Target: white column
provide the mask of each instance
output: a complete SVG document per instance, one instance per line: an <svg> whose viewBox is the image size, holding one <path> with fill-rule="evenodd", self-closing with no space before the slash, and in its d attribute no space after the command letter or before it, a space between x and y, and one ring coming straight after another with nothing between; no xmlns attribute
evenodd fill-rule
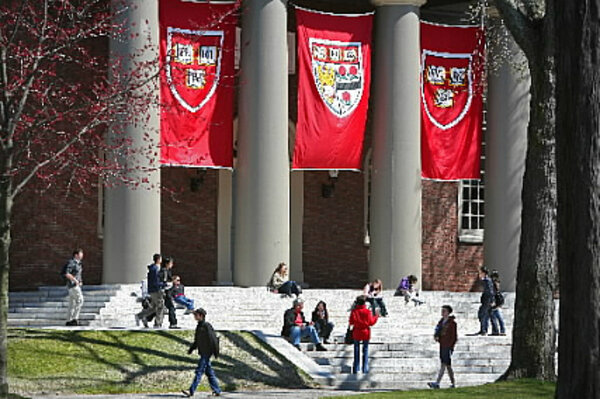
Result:
<svg viewBox="0 0 600 399"><path fill-rule="evenodd" d="M240 89L238 155L236 178L234 260L234 284L244 286L264 286L279 262L289 263L290 217L289 197L288 118L287 9L287 0L245 0L242 18L242 51Z"/></svg>
<svg viewBox="0 0 600 399"><path fill-rule="evenodd" d="M527 146L527 129L529 121L530 85L529 72L525 63L523 54L507 31L508 53L501 57L500 64L488 76L488 100L485 171L485 216L484 261L488 268L498 270L503 283L502 288L509 291L515 291L521 228L521 220L522 200L521 196Z"/></svg>
<svg viewBox="0 0 600 399"><path fill-rule="evenodd" d="M103 251L103 283L130 283L137 282L146 277L146 265L151 263L153 253L160 252L160 171L157 167L159 159L153 159L148 150L136 153L121 161L134 168L129 177L140 182L147 177L147 183L142 183L136 188L122 186L105 189L105 211ZM128 0L126 13L120 14L130 30L123 37L110 39L110 55L114 62L121 62L124 71L138 69L140 60L155 60L158 69L158 48L159 42L158 19L158 0ZM146 124L128 124L124 130L125 135L130 141L130 147L134 149L147 148L158 148L159 135L158 86L155 82L138 89L150 98L147 113L148 119L141 116L137 120L147 120ZM143 57L135 58L130 56L144 48ZM114 7L121 7L122 1L113 0ZM147 47L150 36L151 46ZM140 34L132 37L135 32Z"/></svg>
<svg viewBox="0 0 600 399"><path fill-rule="evenodd" d="M290 226L291 230L290 245L290 279L298 282L304 282L303 265L303 227L304 205L304 171L295 171L291 173L291 205Z"/></svg>
<svg viewBox="0 0 600 399"><path fill-rule="evenodd" d="M218 253L217 270L217 279L216 284L221 285L231 285L233 281L232 274L232 250L231 246L232 222L232 170L219 170L218 179L218 199L217 222L217 249Z"/></svg>
<svg viewBox="0 0 600 399"><path fill-rule="evenodd" d="M395 287L403 276L413 274L421 279L421 183L420 132L420 33L419 8L426 0L371 0L377 6L374 71L374 99L373 103L374 117L371 220L371 232L369 278L381 278L387 287Z"/></svg>

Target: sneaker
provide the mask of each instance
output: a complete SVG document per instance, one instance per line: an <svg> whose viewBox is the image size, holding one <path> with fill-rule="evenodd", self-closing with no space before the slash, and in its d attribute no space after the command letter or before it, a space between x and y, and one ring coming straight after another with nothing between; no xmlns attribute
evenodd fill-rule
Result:
<svg viewBox="0 0 600 399"><path fill-rule="evenodd" d="M455 385L453 384L451 384L449 388L455 388Z"/></svg>
<svg viewBox="0 0 600 399"><path fill-rule="evenodd" d="M317 344L316 346L316 350L319 351L327 351L327 349L321 344Z"/></svg>
<svg viewBox="0 0 600 399"><path fill-rule="evenodd" d="M187 390L183 390L181 391L184 396L187 397L191 397L194 395L189 391Z"/></svg>
<svg viewBox="0 0 600 399"><path fill-rule="evenodd" d="M179 327L179 326L175 324L176 325L171 325L170 324L169 329L181 329L181 327Z"/></svg>
<svg viewBox="0 0 600 399"><path fill-rule="evenodd" d="M213 391L210 395L209 393L209 397L212 396L220 396L222 395L218 392Z"/></svg>
<svg viewBox="0 0 600 399"><path fill-rule="evenodd" d="M66 326L77 326L77 321L75 320L70 320L65 323Z"/></svg>
<svg viewBox="0 0 600 399"><path fill-rule="evenodd" d="M440 387L438 383L434 382L428 382L427 384L430 388L435 389L439 389Z"/></svg>

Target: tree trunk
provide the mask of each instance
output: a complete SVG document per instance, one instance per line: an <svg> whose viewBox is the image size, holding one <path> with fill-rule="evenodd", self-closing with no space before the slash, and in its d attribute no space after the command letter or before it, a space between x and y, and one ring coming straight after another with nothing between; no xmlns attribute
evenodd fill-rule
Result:
<svg viewBox="0 0 600 399"><path fill-rule="evenodd" d="M557 54L557 133L559 268L561 291L559 353L559 374L556 398L563 399L579 398L600 399L600 58L600 13L598 1L572 1L556 0L556 26L566 27L556 32Z"/></svg>
<svg viewBox="0 0 600 399"><path fill-rule="evenodd" d="M8 360L7 319L7 315L9 304L9 250L11 242L11 223L10 225L12 206L12 178L5 175L4 177L0 177L0 398L8 397L8 389L7 368ZM3 169L7 171L11 169Z"/></svg>
<svg viewBox="0 0 600 399"><path fill-rule="evenodd" d="M517 276L516 295L511 364L501 379L533 378L543 380L555 380L555 356L556 350L554 314L555 310L553 296L556 284L555 270L556 260L556 202L555 125L555 93L554 50L553 41L546 38L551 34L552 21L548 16L552 10L548 9L546 16L536 31L537 35L526 39L531 41L525 53L527 57L531 76L531 90L530 119L528 129L528 143L522 193L522 223Z"/></svg>

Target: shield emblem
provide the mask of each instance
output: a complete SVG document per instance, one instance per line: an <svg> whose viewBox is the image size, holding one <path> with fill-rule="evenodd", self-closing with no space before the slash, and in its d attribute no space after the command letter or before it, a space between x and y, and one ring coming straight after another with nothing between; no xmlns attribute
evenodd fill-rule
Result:
<svg viewBox="0 0 600 399"><path fill-rule="evenodd" d="M199 111L210 99L214 94L219 82L221 66L221 59L224 36L224 31L208 31L183 29L167 27L166 74L168 84L173 95L184 108L193 113Z"/></svg>
<svg viewBox="0 0 600 399"><path fill-rule="evenodd" d="M473 81L472 54L463 54L441 53L427 50L423 50L421 64L421 91L423 107L429 119L434 125L443 130L449 129L457 125L467 114L473 100Z"/></svg>
<svg viewBox="0 0 600 399"><path fill-rule="evenodd" d="M309 45L313 77L317 90L322 100L330 111L336 116L342 118L352 113L359 103L363 93L364 77L361 42L346 42L309 38Z"/></svg>

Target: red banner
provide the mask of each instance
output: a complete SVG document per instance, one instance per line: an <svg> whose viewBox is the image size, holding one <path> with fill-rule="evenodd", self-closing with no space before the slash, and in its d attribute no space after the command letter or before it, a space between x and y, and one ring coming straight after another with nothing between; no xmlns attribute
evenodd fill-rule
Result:
<svg viewBox="0 0 600 399"><path fill-rule="evenodd" d="M372 14L352 15L335 15L296 8L298 55L298 116L293 163L293 169L360 169L370 86Z"/></svg>
<svg viewBox="0 0 600 399"><path fill-rule="evenodd" d="M235 29L237 22L236 4L226 4L196 3L178 0L160 0L159 7L160 32L161 108L161 164L179 166L224 167L230 169L233 165L233 122Z"/></svg>
<svg viewBox="0 0 600 399"><path fill-rule="evenodd" d="M484 30L478 26L447 26L421 22L421 34L422 52L421 67L422 131L421 147L422 163L422 177L441 180L480 179L480 161L482 134L483 105L482 96L482 83L484 60Z"/></svg>

